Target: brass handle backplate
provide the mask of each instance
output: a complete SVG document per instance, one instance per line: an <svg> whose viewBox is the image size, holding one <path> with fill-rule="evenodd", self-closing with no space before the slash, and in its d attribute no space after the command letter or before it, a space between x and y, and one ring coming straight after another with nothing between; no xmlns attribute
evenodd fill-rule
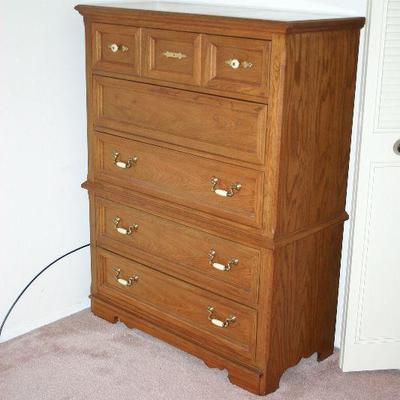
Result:
<svg viewBox="0 0 400 400"><path fill-rule="evenodd" d="M117 232L123 235L131 235L133 232L138 230L139 226L138 224L131 225L127 228L120 227L119 224L121 220L121 218L117 216L116 216L113 221Z"/></svg>
<svg viewBox="0 0 400 400"><path fill-rule="evenodd" d="M109 50L114 53L119 52L117 51L126 52L130 49L126 46L121 44L114 43L112 43L108 45Z"/></svg>
<svg viewBox="0 0 400 400"><path fill-rule="evenodd" d="M132 276L127 279L120 277L121 273L121 269L119 268L114 268L115 274L115 278L118 283L123 286L131 286L139 280L139 276L137 275Z"/></svg>
<svg viewBox="0 0 400 400"><path fill-rule="evenodd" d="M208 316L208 320L214 325L221 328L226 328L230 325L236 321L236 317L234 315L230 315L223 321L212 317L215 310L215 309L212 305L208 306L208 311L209 315Z"/></svg>
<svg viewBox="0 0 400 400"><path fill-rule="evenodd" d="M237 258L235 258L231 260L225 265L214 261L215 255L216 255L216 251L213 249L212 248L209 252L209 264L214 268L220 271L229 271L232 267L233 266L238 264L239 263L239 259Z"/></svg>
<svg viewBox="0 0 400 400"><path fill-rule="evenodd" d="M214 176L212 177L211 178L211 182L212 186L211 191L216 193L218 195L224 197L232 197L235 193L235 192L240 190L242 186L240 183L233 183L229 189L218 189L217 186L218 181L219 183L219 178L218 178Z"/></svg>
<svg viewBox="0 0 400 400"><path fill-rule="evenodd" d="M249 69L253 67L253 63L252 63L248 61L240 61L237 59L229 59L225 61L225 64L232 68L233 69L238 69L241 67L245 69Z"/></svg>
<svg viewBox="0 0 400 400"><path fill-rule="evenodd" d="M113 152L114 163L117 167L123 169L127 169L131 167L137 163L138 157L135 156L129 157L128 161L126 162L119 160L120 153L116 151Z"/></svg>
<svg viewBox="0 0 400 400"><path fill-rule="evenodd" d="M170 58L172 58L180 60L188 57L187 56L187 55L180 52L178 52L166 51L162 53L165 57Z"/></svg>

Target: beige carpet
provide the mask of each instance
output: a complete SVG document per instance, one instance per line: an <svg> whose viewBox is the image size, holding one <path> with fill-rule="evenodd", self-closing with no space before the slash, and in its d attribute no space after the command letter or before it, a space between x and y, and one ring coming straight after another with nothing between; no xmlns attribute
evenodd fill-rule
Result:
<svg viewBox="0 0 400 400"><path fill-rule="evenodd" d="M120 323L112 325L94 316L88 311L84 311L10 341L0 344L0 400L65 400L69 399L92 400L195 400L228 399L236 400L261 399L229 383L225 371L207 368L203 362L139 331L130 330ZM317 363L315 356L302 361L295 367L287 371L283 377L278 391L266 398L269 400L305 400L346 400L395 400L400 399L400 371L352 373L342 374L338 367L338 355L336 354L321 363Z"/></svg>

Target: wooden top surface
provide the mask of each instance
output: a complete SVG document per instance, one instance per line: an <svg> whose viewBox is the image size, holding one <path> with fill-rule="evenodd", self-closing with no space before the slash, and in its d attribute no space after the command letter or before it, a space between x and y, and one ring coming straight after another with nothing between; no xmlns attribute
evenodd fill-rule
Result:
<svg viewBox="0 0 400 400"><path fill-rule="evenodd" d="M249 24L256 29L262 29L272 32L294 32L315 31L337 29L361 29L365 21L365 17L354 17L326 14L320 14L298 11L282 10L262 8L233 6L209 4L195 4L161 1L134 1L129 3L107 3L95 5L79 5L75 7L82 15L103 17L107 15L134 19L147 19L168 18L173 22L187 22L189 16L192 23L194 18L200 19L203 24L227 24L228 29L230 23L239 24Z"/></svg>
<svg viewBox="0 0 400 400"><path fill-rule="evenodd" d="M298 11L282 10L275 10L264 8L231 6L210 4L202 4L156 1L136 1L127 3L110 3L98 4L95 6L110 7L131 10L138 10L179 13L204 15L255 19L290 22L295 21L302 21L320 19L326 19L339 18L344 16L337 15L317 14Z"/></svg>

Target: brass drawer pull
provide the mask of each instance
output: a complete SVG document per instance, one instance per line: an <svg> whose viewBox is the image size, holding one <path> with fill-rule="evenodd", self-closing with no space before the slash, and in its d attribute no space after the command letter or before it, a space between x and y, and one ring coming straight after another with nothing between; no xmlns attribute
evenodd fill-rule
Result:
<svg viewBox="0 0 400 400"><path fill-rule="evenodd" d="M165 57L170 58L178 59L180 60L188 57L187 56L187 55L180 52L178 52L166 51L162 53Z"/></svg>
<svg viewBox="0 0 400 400"><path fill-rule="evenodd" d="M126 46L121 44L122 45L115 44L117 43L113 43L108 45L108 48L114 53L118 52L119 51L126 52L130 49Z"/></svg>
<svg viewBox="0 0 400 400"><path fill-rule="evenodd" d="M211 191L214 192L218 195L224 197L232 197L235 193L235 191L239 191L240 190L242 185L239 183L233 183L229 189L218 189L216 186L219 180L220 179L214 176L212 177L211 178L211 182L212 186Z"/></svg>
<svg viewBox="0 0 400 400"><path fill-rule="evenodd" d="M116 229L118 232L119 233L123 235L131 235L133 232L138 230L139 226L138 224L131 225L127 228L120 227L119 224L121 220L121 218L117 216L118 217L115 217L113 221Z"/></svg>
<svg viewBox="0 0 400 400"><path fill-rule="evenodd" d="M215 257L216 253L217 252L213 249L212 248L209 252L209 264L214 268L220 271L228 271L230 270L232 266L236 265L239 263L239 259L237 258L235 258L228 262L226 265L216 262L213 261Z"/></svg>
<svg viewBox="0 0 400 400"><path fill-rule="evenodd" d="M131 167L137 163L138 157L134 156L130 157L127 162L121 161L119 159L120 153L116 151L113 152L114 163L117 167L123 169L127 169Z"/></svg>
<svg viewBox="0 0 400 400"><path fill-rule="evenodd" d="M224 321L218 320L220 319L213 318L213 314L215 310L215 309L212 305L208 306L208 313L209 311L208 320L214 325L221 328L227 328L228 326L236 321L236 317L233 315L229 315Z"/></svg>
<svg viewBox="0 0 400 400"><path fill-rule="evenodd" d="M135 275L128 278L129 279L124 279L120 277L121 271L122 270L118 268L114 268L115 274L115 278L118 283L123 286L131 286L139 280L139 276Z"/></svg>
<svg viewBox="0 0 400 400"><path fill-rule="evenodd" d="M243 69L248 69L253 67L253 63L247 61L243 61L241 62L237 59L228 59L230 60L226 60L225 63L226 64L233 69L237 69L240 67L245 68Z"/></svg>

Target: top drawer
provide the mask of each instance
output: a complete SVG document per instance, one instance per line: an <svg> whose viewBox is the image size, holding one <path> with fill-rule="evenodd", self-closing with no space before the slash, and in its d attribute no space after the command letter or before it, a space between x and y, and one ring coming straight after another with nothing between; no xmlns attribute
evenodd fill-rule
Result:
<svg viewBox="0 0 400 400"><path fill-rule="evenodd" d="M226 96L230 94L234 97L252 97L264 103L268 93L271 43L270 41L209 35L197 33L172 31L160 29L139 28L127 26L93 23L92 28L92 51L93 61L92 66L94 71L111 72L152 79L161 82L182 84L199 87L220 93Z"/></svg>
<svg viewBox="0 0 400 400"><path fill-rule="evenodd" d="M269 78L270 50L270 42L250 39L233 38L217 36L204 35L203 42L203 87L216 89L228 92L236 92L244 94L265 97L267 94Z"/></svg>
<svg viewBox="0 0 400 400"><path fill-rule="evenodd" d="M92 38L93 42L92 53L92 68L112 72L123 73L133 75L139 75L140 61L140 32L139 28L114 25L93 23L92 28Z"/></svg>
<svg viewBox="0 0 400 400"><path fill-rule="evenodd" d="M142 65L142 75L146 77L167 81L196 85L200 85L200 72L201 58L200 35L191 33L151 29L143 29L142 36L142 48L143 52Z"/></svg>

